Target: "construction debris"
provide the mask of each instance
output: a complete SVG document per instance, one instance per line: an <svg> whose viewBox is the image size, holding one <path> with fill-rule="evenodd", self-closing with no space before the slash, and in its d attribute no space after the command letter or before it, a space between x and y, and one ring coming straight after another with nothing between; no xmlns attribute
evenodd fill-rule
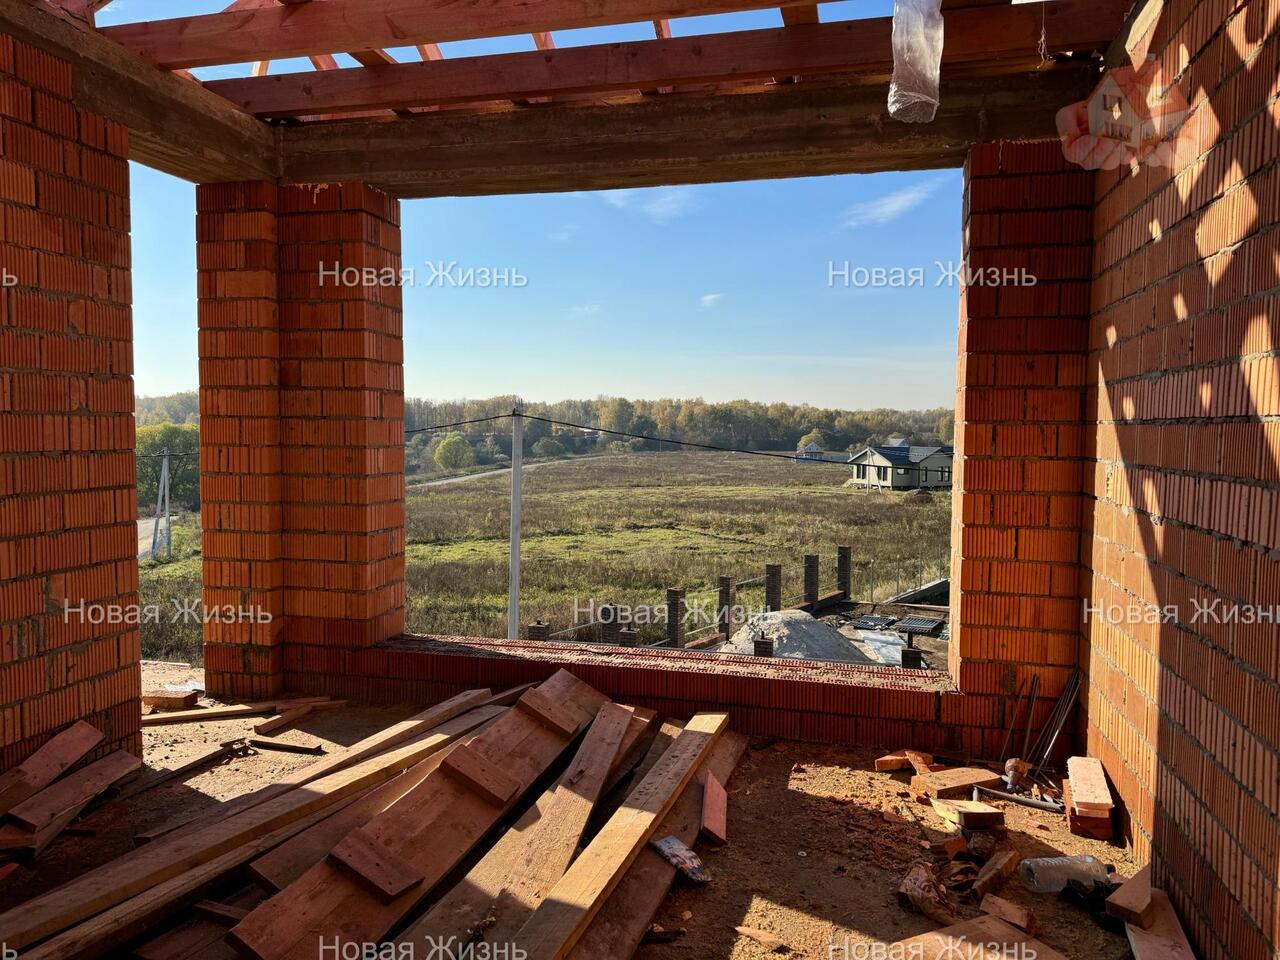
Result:
<svg viewBox="0 0 1280 960"><path fill-rule="evenodd" d="M677 837L669 835L650 841L650 846L666 859L671 864L691 883L700 884L710 883L711 878L702 861L693 850Z"/></svg>
<svg viewBox="0 0 1280 960"><path fill-rule="evenodd" d="M962 767L941 770L914 776L911 781L911 789L920 795L934 799L941 799L957 797L967 797L975 786L989 787L993 788L1003 783L1002 777L990 770L977 767Z"/></svg>
<svg viewBox="0 0 1280 960"><path fill-rule="evenodd" d="M172 711L188 709L195 707L199 699L200 693L195 690L180 691L158 690L145 693L141 697L143 706L152 707L159 711Z"/></svg>
<svg viewBox="0 0 1280 960"><path fill-rule="evenodd" d="M1151 892L1152 911L1151 924L1148 929L1132 924L1126 924L1126 934L1135 960L1195 960L1195 954L1166 894L1160 890L1154 888Z"/></svg>
<svg viewBox="0 0 1280 960"><path fill-rule="evenodd" d="M983 866L973 883L972 892L975 897L980 899L989 893L1000 889L1014 871L1021 859L1020 854L1010 846L997 850Z"/></svg>
<svg viewBox="0 0 1280 960"><path fill-rule="evenodd" d="M979 801L958 799L951 800L934 800L932 804L934 810L945 820L957 826L967 829L982 829L1004 825L1004 813L1001 809Z"/></svg>
<svg viewBox="0 0 1280 960"><path fill-rule="evenodd" d="M987 894L981 899L980 908L983 912L997 917L1033 935L1039 933L1039 924L1035 916L1026 908L994 894Z"/></svg>
<svg viewBox="0 0 1280 960"><path fill-rule="evenodd" d="M1152 926L1159 908L1152 895L1151 870L1149 864L1129 880L1124 882L1117 891L1110 896L1106 903L1106 910L1108 914L1124 922L1146 930Z"/></svg>
<svg viewBox="0 0 1280 960"><path fill-rule="evenodd" d="M791 949L787 943L771 933L757 928L746 926L736 926L734 931L756 942L771 952L790 953Z"/></svg>
<svg viewBox="0 0 1280 960"><path fill-rule="evenodd" d="M955 910L947 890L935 873L932 865L922 860L912 863L897 892L899 902L904 908L923 915L943 924L953 923L956 918Z"/></svg>

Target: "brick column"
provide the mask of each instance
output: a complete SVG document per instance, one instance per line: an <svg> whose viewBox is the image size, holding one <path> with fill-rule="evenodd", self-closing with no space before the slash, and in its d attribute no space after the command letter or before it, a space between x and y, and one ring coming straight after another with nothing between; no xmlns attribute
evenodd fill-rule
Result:
<svg viewBox="0 0 1280 960"><path fill-rule="evenodd" d="M1034 672L1041 676L1039 724L1076 664L1081 622L1080 579L1084 373L1090 310L1092 174L1067 164L1057 143L995 143L974 148L966 165L965 258L969 273L961 295L956 421L950 669L965 697L957 700L951 720L987 732L964 747L984 756L997 752L1019 682Z"/></svg>
<svg viewBox="0 0 1280 960"><path fill-rule="evenodd" d="M137 623L136 477L134 447L127 130L74 105L71 65L25 44L0 35L0 269L5 282L0 301L0 771L13 766L70 723L83 718L105 734L99 753L118 748L140 751L140 644Z"/></svg>
<svg viewBox="0 0 1280 960"><path fill-rule="evenodd" d="M198 194L201 285L202 460L205 466L206 598L268 613L271 620L212 625L205 631L210 690L244 696L278 693L289 671L301 684L319 689L348 674L345 656L402 631L404 606L403 489L403 389L398 202L361 183L282 188L256 183L202 186Z"/></svg>

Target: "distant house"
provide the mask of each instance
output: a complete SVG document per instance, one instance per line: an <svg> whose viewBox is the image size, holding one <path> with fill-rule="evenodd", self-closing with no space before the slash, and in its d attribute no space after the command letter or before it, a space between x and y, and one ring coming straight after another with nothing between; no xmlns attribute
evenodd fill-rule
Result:
<svg viewBox="0 0 1280 960"><path fill-rule="evenodd" d="M823 448L815 442L809 442L804 447L797 451L796 458L798 460L820 461L826 459L826 454Z"/></svg>
<svg viewBox="0 0 1280 960"><path fill-rule="evenodd" d="M915 446L901 440L878 446L870 446L850 455L848 461L852 466L855 485L870 488L898 490L950 487L952 482L953 447L949 446Z"/></svg>

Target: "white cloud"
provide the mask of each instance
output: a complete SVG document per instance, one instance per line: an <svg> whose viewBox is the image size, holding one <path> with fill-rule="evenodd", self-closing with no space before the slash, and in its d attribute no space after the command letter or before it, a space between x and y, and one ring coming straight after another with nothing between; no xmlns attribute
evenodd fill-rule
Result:
<svg viewBox="0 0 1280 960"><path fill-rule="evenodd" d="M724 294L716 292L718 293L709 293L700 297L700 303L705 308L710 308L719 302L722 298Z"/></svg>
<svg viewBox="0 0 1280 960"><path fill-rule="evenodd" d="M600 192L604 202L616 208L633 210L642 214L657 224L665 224L700 209L702 205L701 198L692 186L675 186L640 189L622 189Z"/></svg>
<svg viewBox="0 0 1280 960"><path fill-rule="evenodd" d="M901 217L922 204L938 189L942 182L942 178L935 178L908 185L895 191L856 205L846 215L842 225L848 228L853 228L868 225L883 225Z"/></svg>

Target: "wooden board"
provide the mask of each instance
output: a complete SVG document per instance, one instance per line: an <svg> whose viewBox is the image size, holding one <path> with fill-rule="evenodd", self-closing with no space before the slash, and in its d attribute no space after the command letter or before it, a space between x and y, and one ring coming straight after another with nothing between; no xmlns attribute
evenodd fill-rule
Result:
<svg viewBox="0 0 1280 960"><path fill-rule="evenodd" d="M210 722L259 715L274 714L306 704L327 701L327 696L313 698L297 698L204 708L163 713L157 713L142 717L142 726L152 726L194 722Z"/></svg>
<svg viewBox="0 0 1280 960"><path fill-rule="evenodd" d="M1151 869L1149 865L1140 870L1135 876L1124 882L1120 888L1106 900L1106 914L1143 929L1149 929L1154 921L1158 908L1152 896Z"/></svg>
<svg viewBox="0 0 1280 960"><path fill-rule="evenodd" d="M19 765L0 776L0 814L5 812L45 787L95 748L102 740L102 733L85 721L79 721L49 740Z"/></svg>
<svg viewBox="0 0 1280 960"><path fill-rule="evenodd" d="M608 702L602 706L575 757L563 775L510 830L506 831L474 868L397 939L402 944L469 942L471 931L483 925L486 942L507 943L567 869L581 839L582 832L607 775L623 748L628 735L637 740L640 732L632 727L633 711Z"/></svg>
<svg viewBox="0 0 1280 960"><path fill-rule="evenodd" d="M1068 761L1068 778L1070 782L1074 806L1079 813L1107 814L1111 811L1114 805L1101 761L1091 757L1071 757Z"/></svg>
<svg viewBox="0 0 1280 960"><path fill-rule="evenodd" d="M450 776L432 775L360 829L375 847L387 846L424 876L424 882L387 904L327 860L314 866L299 879L253 911L229 936L249 955L268 959L314 960L318 937L363 943L375 943L416 906L498 821L504 811L483 800ZM571 742L519 710L511 710L469 745L528 789ZM576 712L584 727L606 698L562 669L539 687L561 705Z"/></svg>
<svg viewBox="0 0 1280 960"><path fill-rule="evenodd" d="M598 960L605 957L631 957L635 952L667 894L676 875L676 869L652 849L646 846L568 955L568 960ZM728 730L720 736L692 782L684 790L676 804L658 826L655 835L673 835L687 844L693 843L700 828L703 786L706 776L713 775L726 784L746 749L748 738Z"/></svg>
<svg viewBox="0 0 1280 960"><path fill-rule="evenodd" d="M457 779L490 804L501 807L510 802L521 788L521 782L505 773L500 766L489 761L469 746L464 746L450 753L441 766L442 771Z"/></svg>
<svg viewBox="0 0 1280 960"><path fill-rule="evenodd" d="M158 690L144 693L141 699L144 706L150 706L162 711L171 711L189 709L195 707L200 695L197 690L183 691L172 691Z"/></svg>
<svg viewBox="0 0 1280 960"><path fill-rule="evenodd" d="M532 688L517 700L516 706L548 727L564 736L570 736L577 728L574 716L537 688Z"/></svg>
<svg viewBox="0 0 1280 960"><path fill-rule="evenodd" d="M142 762L140 758L124 750L116 751L61 779L11 809L8 814L9 818L25 828L36 831L47 826L68 810L82 807L113 784L140 769Z"/></svg>
<svg viewBox="0 0 1280 960"><path fill-rule="evenodd" d="M1003 824L1005 820L1004 810L983 802L957 798L948 800L934 800L932 807L944 820L967 829L983 829Z"/></svg>
<svg viewBox="0 0 1280 960"><path fill-rule="evenodd" d="M0 828L0 849L9 855L23 859L29 859L39 855L48 844L54 840L87 806L90 800L86 799L57 815L38 830L32 831L16 824L6 824Z"/></svg>
<svg viewBox="0 0 1280 960"><path fill-rule="evenodd" d="M424 875L385 846L377 846L366 831L358 829L353 831L330 852L331 860L348 871L384 902L390 902L423 882ZM455 755L466 748L461 747L454 751Z"/></svg>
<svg viewBox="0 0 1280 960"><path fill-rule="evenodd" d="M701 834L716 843L723 844L728 842L727 831L727 795L724 787L714 775L708 775L704 782Z"/></svg>
<svg viewBox="0 0 1280 960"><path fill-rule="evenodd" d="M1002 887L1016 868L1021 859L1020 853L1010 847L1004 847L996 850L989 860L983 865L974 881L972 889L973 894L979 898Z"/></svg>
<svg viewBox="0 0 1280 960"><path fill-rule="evenodd" d="M248 738L247 745L254 748L273 751L317 755L321 755L325 752L322 744L318 741L313 739L304 743L276 740L269 738L256 738Z"/></svg>
<svg viewBox="0 0 1280 960"><path fill-rule="evenodd" d="M625 805L609 820L511 941L526 953L527 960L558 960L568 953L612 890L617 886L666 813L670 810L727 724L726 714L698 714L687 724L668 751L630 795Z"/></svg>
<svg viewBox="0 0 1280 960"><path fill-rule="evenodd" d="M179 909L198 900L227 873L329 814L330 807L288 824L159 884L141 894L132 897L23 953L23 960L94 960L105 957L114 958L121 956L120 946L156 929ZM225 937L225 926L220 933Z"/></svg>
<svg viewBox="0 0 1280 960"><path fill-rule="evenodd" d="M1002 783L1002 776L988 769L972 767L961 767L948 769L914 776L910 782L911 789L925 796L936 799L956 797L965 798L971 794L973 786L995 787Z"/></svg>
<svg viewBox="0 0 1280 960"><path fill-rule="evenodd" d="M416 763L464 735L471 728L490 719L503 708L493 707L478 709L397 748L311 782L307 790L292 791L270 799L231 817L215 818L207 825L174 833L128 853L25 903L22 910L0 915L0 941L18 949L68 927L271 832L360 793Z"/></svg>
<svg viewBox="0 0 1280 960"><path fill-rule="evenodd" d="M1038 960L1066 960L1065 956L995 916L985 915L900 941L892 945L891 956L909 957L913 960L1007 960L1011 957L1034 957Z"/></svg>
<svg viewBox="0 0 1280 960"><path fill-rule="evenodd" d="M249 872L269 890L280 890L296 880L312 867L325 859L336 844L352 831L357 829L388 808L435 770L449 753L488 728L486 724L407 770L395 778L373 789L354 802L311 826L253 861Z"/></svg>
<svg viewBox="0 0 1280 960"><path fill-rule="evenodd" d="M980 909L984 912L997 917L1033 935L1038 934L1039 926L1036 917L1026 908L994 894L987 894L982 898Z"/></svg>
<svg viewBox="0 0 1280 960"><path fill-rule="evenodd" d="M345 768L409 740L472 709L489 705L505 705L508 698L525 687L494 696L485 688L467 691L433 706L407 719L369 736L343 751L336 752L286 776L259 790L223 804L211 815L194 815L174 818L151 830L135 835L135 842L145 843L196 820L221 819L244 811L266 800L326 775Z"/></svg>
<svg viewBox="0 0 1280 960"><path fill-rule="evenodd" d="M284 729L311 713L311 706L305 704L285 710L270 718L254 725L254 733L260 736L267 736Z"/></svg>
<svg viewBox="0 0 1280 960"><path fill-rule="evenodd" d="M1131 924L1126 924L1126 934L1135 960L1195 960L1195 954L1188 941L1174 909L1166 894L1160 890L1151 890L1152 910L1151 926L1147 929Z"/></svg>
<svg viewBox="0 0 1280 960"><path fill-rule="evenodd" d="M230 926L242 919L248 913L247 909L212 900L202 900L195 904L194 909L197 914L226 926Z"/></svg>

